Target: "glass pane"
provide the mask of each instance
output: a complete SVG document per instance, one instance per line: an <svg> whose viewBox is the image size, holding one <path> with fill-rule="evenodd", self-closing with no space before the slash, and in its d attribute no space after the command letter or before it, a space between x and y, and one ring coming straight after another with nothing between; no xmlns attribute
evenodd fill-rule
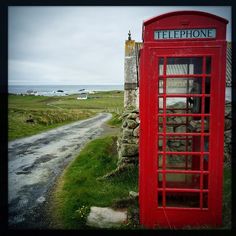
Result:
<svg viewBox="0 0 236 236"><path fill-rule="evenodd" d="M173 117L172 115L167 117L166 127L166 132L169 133L197 133L201 132L202 121L201 121L200 117L188 116L175 116L173 113ZM209 117L206 117L204 120L204 131L208 133L209 129ZM172 113L176 112L177 113L182 113L185 111L183 110L178 110L174 108L169 108L169 113L172 112ZM159 123L158 126L159 132L163 132L163 123Z"/></svg>
<svg viewBox="0 0 236 236"><path fill-rule="evenodd" d="M206 136L204 138L204 150L202 151L206 152L209 152L209 138L210 137Z"/></svg>
<svg viewBox="0 0 236 236"><path fill-rule="evenodd" d="M163 151L163 136L159 135L158 138L158 149L159 151Z"/></svg>
<svg viewBox="0 0 236 236"><path fill-rule="evenodd" d="M158 98L158 107L159 113L162 113L163 112L162 108L163 110L163 98Z"/></svg>
<svg viewBox="0 0 236 236"><path fill-rule="evenodd" d="M203 208L208 208L208 193L203 193Z"/></svg>
<svg viewBox="0 0 236 236"><path fill-rule="evenodd" d="M209 163L208 165L209 161L209 157L206 153L204 156L203 163L203 169L204 171L208 171L208 169Z"/></svg>
<svg viewBox="0 0 236 236"><path fill-rule="evenodd" d="M203 177L203 189L207 190L208 188L208 174L204 174Z"/></svg>
<svg viewBox="0 0 236 236"><path fill-rule="evenodd" d="M191 136L178 136L172 137L174 136L168 136L167 138L166 149L167 151L176 152L192 151L192 140Z"/></svg>
<svg viewBox="0 0 236 236"><path fill-rule="evenodd" d="M164 63L164 58L160 58L159 61L159 75L163 75L163 69L164 65L163 67Z"/></svg>
<svg viewBox="0 0 236 236"><path fill-rule="evenodd" d="M202 74L202 57L185 58L177 57L175 58L167 58L167 75L171 75L192 74Z"/></svg>
<svg viewBox="0 0 236 236"><path fill-rule="evenodd" d="M199 78L167 78L167 82L166 93L169 94L188 94L197 93L201 94L201 88L200 90L201 81L202 81L201 77L197 77ZM159 83L159 88L161 88L163 87L162 82L160 85ZM162 92L163 94L163 90L162 88Z"/></svg>
<svg viewBox="0 0 236 236"><path fill-rule="evenodd" d="M210 83L211 81L209 77L206 77L205 82L205 94L206 94L210 95L211 87L211 83ZM210 97L205 97L205 106L204 113L209 114L210 112Z"/></svg>
<svg viewBox="0 0 236 236"><path fill-rule="evenodd" d="M194 133L202 132L201 131L202 121L199 116L199 120L197 117L195 117L191 119L188 124L188 131ZM209 129L209 119L210 119L209 117L205 117L203 121L203 128L205 133L208 133Z"/></svg>
<svg viewBox="0 0 236 236"><path fill-rule="evenodd" d="M166 155L166 169L169 170L175 169L176 170L180 169L181 170L191 170L192 166L192 155ZM162 169L163 163L163 156L161 155L159 155L158 162L158 168L161 169Z"/></svg>
<svg viewBox="0 0 236 236"><path fill-rule="evenodd" d="M187 107L186 98L178 97L168 97L167 96L166 101L167 108L175 108L180 109L180 108L185 110L186 112Z"/></svg>
<svg viewBox="0 0 236 236"><path fill-rule="evenodd" d="M158 192L158 207L162 207L163 205L163 192L159 191Z"/></svg>
<svg viewBox="0 0 236 236"><path fill-rule="evenodd" d="M200 189L200 174L192 174L174 173L166 173L166 188L183 188L183 189L187 188L192 189Z"/></svg>
<svg viewBox="0 0 236 236"><path fill-rule="evenodd" d="M206 57L206 74L210 74L211 72L211 57Z"/></svg>
<svg viewBox="0 0 236 236"><path fill-rule="evenodd" d="M200 206L200 194L198 193L190 193L192 192L187 193L171 192L167 192L166 195L166 207L180 207L195 208L199 208Z"/></svg>
<svg viewBox="0 0 236 236"><path fill-rule="evenodd" d="M177 192L168 192L167 190L166 195L166 207L184 207L199 208L200 206L200 194L198 193L193 193L189 192L185 193ZM158 207L163 207L163 193L162 191L158 191ZM207 201L207 196L204 192L203 195L203 207L205 208L208 206Z"/></svg>
<svg viewBox="0 0 236 236"><path fill-rule="evenodd" d="M159 117L158 120L159 120L159 124L161 124L163 121L163 117Z"/></svg>
<svg viewBox="0 0 236 236"><path fill-rule="evenodd" d="M189 174L171 173L166 173L166 174L159 173L158 176L158 186L159 188L163 188L163 179L165 174L166 177L166 183L165 187L168 188L176 188L187 189L185 188L192 189L200 189L200 174Z"/></svg>
<svg viewBox="0 0 236 236"><path fill-rule="evenodd" d="M158 169L162 169L163 165L163 156L162 155L158 155Z"/></svg>
<svg viewBox="0 0 236 236"><path fill-rule="evenodd" d="M161 79L159 79L159 94L163 94L163 80Z"/></svg>

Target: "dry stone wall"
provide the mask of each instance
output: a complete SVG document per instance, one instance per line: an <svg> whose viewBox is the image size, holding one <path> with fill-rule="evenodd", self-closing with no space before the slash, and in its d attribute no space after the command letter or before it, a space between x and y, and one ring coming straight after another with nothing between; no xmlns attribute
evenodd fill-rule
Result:
<svg viewBox="0 0 236 236"><path fill-rule="evenodd" d="M231 165L231 161L232 143L232 103L228 101L227 101L225 105L225 124L224 141L224 163L229 166Z"/></svg>
<svg viewBox="0 0 236 236"><path fill-rule="evenodd" d="M122 117L123 121L122 126L122 130L121 135L118 140L118 163L119 165L125 163L138 163L139 145L139 122L140 124L139 115L139 111L136 109L132 110L126 110Z"/></svg>

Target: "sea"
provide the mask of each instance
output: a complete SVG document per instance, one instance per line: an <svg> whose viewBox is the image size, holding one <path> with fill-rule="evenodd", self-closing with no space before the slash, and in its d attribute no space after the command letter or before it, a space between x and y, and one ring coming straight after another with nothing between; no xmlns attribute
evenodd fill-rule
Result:
<svg viewBox="0 0 236 236"><path fill-rule="evenodd" d="M122 84L118 84L114 85L9 85L8 88L8 93L15 94L25 94L30 93L35 95L48 96L64 96L81 93L92 93L96 91L113 91L115 90L124 91L124 85ZM226 87L225 100L231 101L231 91L232 91L231 87ZM179 98L180 101L183 98Z"/></svg>
<svg viewBox="0 0 236 236"><path fill-rule="evenodd" d="M122 84L117 84L115 85L9 85L8 88L8 93L13 94L32 94L40 96L64 96L81 93L92 93L96 91L103 91L124 90L124 85Z"/></svg>

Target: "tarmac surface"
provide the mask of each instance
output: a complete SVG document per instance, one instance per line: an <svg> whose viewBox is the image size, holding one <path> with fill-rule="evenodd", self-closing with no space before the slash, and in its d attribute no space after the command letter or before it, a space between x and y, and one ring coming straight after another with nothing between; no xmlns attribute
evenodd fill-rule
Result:
<svg viewBox="0 0 236 236"><path fill-rule="evenodd" d="M92 118L67 125L33 136L16 140L8 143L8 209L9 213L8 220L10 229L21 228L27 229L42 228L47 228L49 223L45 217L45 205L51 190L57 179L68 164L70 162L77 156L79 152L85 145L89 141L109 132L109 128L105 127L104 123L111 118L112 115L108 113L101 113Z"/></svg>

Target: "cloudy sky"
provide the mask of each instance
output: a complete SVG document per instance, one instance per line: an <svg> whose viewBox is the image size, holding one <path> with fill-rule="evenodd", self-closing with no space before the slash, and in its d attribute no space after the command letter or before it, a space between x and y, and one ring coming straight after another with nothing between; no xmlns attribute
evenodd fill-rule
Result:
<svg viewBox="0 0 236 236"><path fill-rule="evenodd" d="M8 77L9 85L39 85L66 84L70 85L77 84L123 84L124 72L124 43L128 36L128 31L131 30L132 38L137 41L141 41L142 24L143 20L171 11L182 10L198 10L212 13L227 19L230 21L227 28L227 40L231 42L231 7L160 7L156 6L146 7L72 7L22 7L9 7L8 46L9 56Z"/></svg>

